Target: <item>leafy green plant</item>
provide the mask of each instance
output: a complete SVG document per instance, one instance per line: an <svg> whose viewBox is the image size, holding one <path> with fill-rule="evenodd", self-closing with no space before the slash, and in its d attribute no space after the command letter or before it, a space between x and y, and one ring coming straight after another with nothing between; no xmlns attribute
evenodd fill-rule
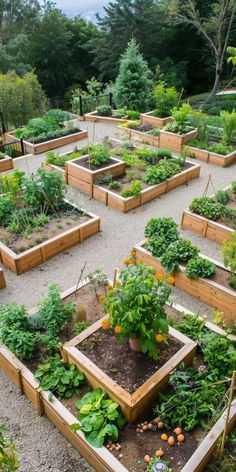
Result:
<svg viewBox="0 0 236 472"><path fill-rule="evenodd" d="M211 198L209 197L200 197L194 199L189 207L191 211L204 217L212 220L215 221L218 219L222 216L222 205Z"/></svg>
<svg viewBox="0 0 236 472"><path fill-rule="evenodd" d="M23 199L26 205L30 206L34 210L38 212L50 210L56 211L62 203L65 195L66 188L65 184L61 175L56 172L47 171L43 169L38 169L31 179L25 178L22 184Z"/></svg>
<svg viewBox="0 0 236 472"><path fill-rule="evenodd" d="M172 117L173 121L168 123L165 125L164 130L169 131L176 133L181 134L181 135L186 133L188 129L188 118L191 111L191 107L188 103L183 103L183 104L180 108L174 107L172 110Z"/></svg>
<svg viewBox="0 0 236 472"><path fill-rule="evenodd" d="M122 191L121 194L122 197L126 198L134 196L139 196L141 192L142 188L142 181L140 180L136 180L131 183L130 187Z"/></svg>
<svg viewBox="0 0 236 472"><path fill-rule="evenodd" d="M58 125L61 124L68 119L68 114L67 112L60 109L52 109L47 112L46 112L45 116L50 118L54 120Z"/></svg>
<svg viewBox="0 0 236 472"><path fill-rule="evenodd" d="M31 327L29 322L28 315L26 308L22 305L18 305L15 303L8 303L10 304L1 305L0 310L0 338L2 343L3 343L20 358L24 360L31 359L33 356L34 351L37 342L37 338L34 333L30 332Z"/></svg>
<svg viewBox="0 0 236 472"><path fill-rule="evenodd" d="M164 166L160 166L156 165L157 166L148 167L146 173L144 177L144 181L150 185L154 185L158 184L167 180L167 174L165 169Z"/></svg>
<svg viewBox="0 0 236 472"><path fill-rule="evenodd" d="M199 340L203 337L206 332L205 324L204 320L200 318L197 314L189 314L185 313L182 319L174 324L174 328L175 328L185 335L191 339L195 340Z"/></svg>
<svg viewBox="0 0 236 472"><path fill-rule="evenodd" d="M78 392L78 388L84 381L84 374L78 370L75 364L68 366L61 360L59 356L55 356L48 361L44 364L40 364L37 370L34 375L36 379L38 379L40 383L40 387L44 390L51 392L50 399L52 398L52 393L60 399L65 398L71 398L74 394Z"/></svg>
<svg viewBox="0 0 236 472"><path fill-rule="evenodd" d="M124 342L128 338L136 338L140 339L140 345L142 352L146 353L155 360L159 358L159 353L157 343L155 336L159 333L168 334L169 325L167 320L164 306L169 298L171 290L169 285L164 280L160 281L156 279L154 269L143 264L137 265L130 265L121 271L120 278L121 284L107 294L104 304L105 309L109 314L109 320L111 325L114 329L118 326L120 329L117 335L120 342Z"/></svg>
<svg viewBox="0 0 236 472"><path fill-rule="evenodd" d="M92 166L97 167L109 161L110 157L110 152L108 146L105 144L99 144L93 146L91 151L89 154L89 162Z"/></svg>
<svg viewBox="0 0 236 472"><path fill-rule="evenodd" d="M176 87L166 87L164 82L162 82L157 85L156 86L153 91L153 98L155 102L156 106L155 113L154 111L154 116L161 117L166 117L170 116L172 108L176 106L177 106L180 96L180 95L175 88Z"/></svg>
<svg viewBox="0 0 236 472"><path fill-rule="evenodd" d="M236 194L236 181L233 181L231 184L231 188L233 193Z"/></svg>
<svg viewBox="0 0 236 472"><path fill-rule="evenodd" d="M112 116L112 107L107 105L102 105L97 107L97 114L103 116Z"/></svg>
<svg viewBox="0 0 236 472"><path fill-rule="evenodd" d="M220 116L223 127L223 137L224 143L229 147L232 143L233 138L236 137L236 111L232 111L231 113L225 110L220 112Z"/></svg>
<svg viewBox="0 0 236 472"><path fill-rule="evenodd" d="M230 271L230 276L229 283L232 288L236 289L236 231L234 231L232 235L232 239L229 241L225 240L223 243L221 250L224 259L224 263L226 267L229 267Z"/></svg>
<svg viewBox="0 0 236 472"><path fill-rule="evenodd" d="M213 333L207 333L201 341L201 347L204 357L204 361L211 370L211 372L215 373L219 378L225 379L225 377L230 377L236 368L236 348L234 343L225 337L217 335Z"/></svg>
<svg viewBox="0 0 236 472"><path fill-rule="evenodd" d="M126 115L127 119L132 120L138 120L140 117L140 113L139 111L131 110L127 110Z"/></svg>
<svg viewBox="0 0 236 472"><path fill-rule="evenodd" d="M119 405L112 400L106 398L106 393L98 388L86 394L85 394L81 400L77 400L76 405L79 411L78 417L79 423L71 426L72 430L81 429L85 434L85 439L94 447L102 447L108 437L110 437L113 442L117 442L119 433L119 429L123 428L126 422L119 410Z"/></svg>
<svg viewBox="0 0 236 472"><path fill-rule="evenodd" d="M74 325L73 332L77 335L78 335L85 330L91 325L91 322L87 321L82 321L78 322Z"/></svg>
<svg viewBox="0 0 236 472"><path fill-rule="evenodd" d="M216 154L226 155L232 152L234 147L220 143L216 143L209 146L208 145L208 150L211 152L218 153Z"/></svg>
<svg viewBox="0 0 236 472"><path fill-rule="evenodd" d="M145 237L149 237L148 238L156 236L157 237L162 236L166 238L169 242L177 240L179 235L178 230L178 226L172 219L167 217L162 217L164 218L151 218L145 227Z"/></svg>
<svg viewBox="0 0 236 472"><path fill-rule="evenodd" d="M199 253L198 247L192 245L190 241L186 239L179 238L179 239L173 242L169 245L160 259L160 263L164 268L167 273L171 273L179 270L179 264L182 262L186 262L193 258L197 257Z"/></svg>
<svg viewBox="0 0 236 472"><path fill-rule="evenodd" d="M1 471L4 472L13 472L17 471L20 466L19 457L19 453L15 446L12 436L9 434L6 428L2 422L0 422L0 461Z"/></svg>
<svg viewBox="0 0 236 472"><path fill-rule="evenodd" d="M210 372L204 367L197 369L190 368L186 369L183 363L175 370L169 378L169 383L173 390L159 395L159 399L154 408L154 413L161 416L162 420L166 426L171 428L177 424L186 431L190 431L196 426L200 426L205 429L210 418L214 415L217 408L225 393L225 388L224 384L219 384L218 380L215 374Z"/></svg>
<svg viewBox="0 0 236 472"><path fill-rule="evenodd" d="M3 226L7 226L10 222L15 208L15 204L14 200L12 196L6 196L8 195L4 196L0 196L0 225Z"/></svg>
<svg viewBox="0 0 236 472"><path fill-rule="evenodd" d="M39 307L37 314L38 319L41 324L42 328L44 328L48 335L57 336L65 325L72 317L74 313L75 309L75 302L69 302L66 304L63 303L61 297L59 287L55 285L51 285L48 290L48 295L42 302Z"/></svg>
<svg viewBox="0 0 236 472"><path fill-rule="evenodd" d="M203 278L208 278L215 274L216 272L216 267L214 263L210 261L199 256L200 257L195 257L189 260L186 267L185 272L187 276L187 277L195 279L200 277Z"/></svg>
<svg viewBox="0 0 236 472"><path fill-rule="evenodd" d="M230 200L230 195L229 191L223 190L219 190L216 194L216 198L217 202L221 204L222 205L226 205Z"/></svg>

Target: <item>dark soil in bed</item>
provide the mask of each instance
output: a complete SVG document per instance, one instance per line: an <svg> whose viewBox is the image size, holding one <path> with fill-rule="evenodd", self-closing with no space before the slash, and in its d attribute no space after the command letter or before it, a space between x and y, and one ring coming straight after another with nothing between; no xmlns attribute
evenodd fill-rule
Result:
<svg viewBox="0 0 236 472"><path fill-rule="evenodd" d="M106 162L105 163L98 166L93 166L89 161L89 157L82 157L72 162L75 164L90 170L93 171L95 171L117 164L117 161L112 158L111 158Z"/></svg>
<svg viewBox="0 0 236 472"><path fill-rule="evenodd" d="M148 379L155 373L177 352L180 350L183 345L181 342L170 336L168 338L168 344L162 344L158 345L160 354L159 360L155 361L145 354L141 352L136 352L131 349L128 340L123 344L120 343L115 335L110 331L105 331L100 329L88 338L84 344L76 346L97 366L118 384L131 394L135 391Z"/></svg>

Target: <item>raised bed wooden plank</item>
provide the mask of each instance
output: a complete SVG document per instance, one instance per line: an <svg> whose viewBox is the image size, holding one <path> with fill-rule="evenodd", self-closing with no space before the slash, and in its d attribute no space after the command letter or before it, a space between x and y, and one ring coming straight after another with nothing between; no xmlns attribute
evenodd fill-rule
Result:
<svg viewBox="0 0 236 472"><path fill-rule="evenodd" d="M21 371L24 367L24 366L21 362L6 346L2 345L0 345L0 368L4 370L6 374L13 382L19 389L22 394L24 393L23 388L21 375Z"/></svg>
<svg viewBox="0 0 236 472"><path fill-rule="evenodd" d="M164 130L160 130L160 147L165 148L172 150L176 152L180 152L183 150L183 146L189 141L197 137L198 132L199 131L195 130L189 132L184 135L179 135L175 133L169 132Z"/></svg>
<svg viewBox="0 0 236 472"><path fill-rule="evenodd" d="M224 412L207 435L200 444L196 451L182 469L181 472L202 472L208 463L212 456L212 455L216 448L219 440L223 433L225 424L226 410ZM236 423L236 401L235 399L231 406L228 426L227 430L228 434L232 429Z"/></svg>
<svg viewBox="0 0 236 472"><path fill-rule="evenodd" d="M184 266L180 266L180 271L173 273L175 280L175 286L216 309L221 309L224 313L224 319L230 324L235 321L236 307L236 292L232 289L223 286L213 280L200 278L198 279L191 279L184 274ZM145 240L134 247L137 263L142 261L154 267L157 273L165 274L165 271L161 265L159 259L151 255L151 254L144 246L146 241ZM228 272L221 263L206 256L202 256L215 263L218 268L223 268Z"/></svg>
<svg viewBox="0 0 236 472"><path fill-rule="evenodd" d="M229 241L232 239L233 229L226 226L220 223L213 221L201 216L194 213L188 209L184 211L182 217L181 226L182 228L195 232L199 234L203 237L205 237L218 243L222 244L225 239Z"/></svg>
<svg viewBox="0 0 236 472"><path fill-rule="evenodd" d="M7 156L2 159L0 159L0 172L8 171L9 170L13 169L14 166L12 157Z"/></svg>
<svg viewBox="0 0 236 472"><path fill-rule="evenodd" d="M4 289L6 287L6 283L4 273L2 269L0 267L0 289Z"/></svg>
<svg viewBox="0 0 236 472"><path fill-rule="evenodd" d="M95 111L88 113L87 112L84 116L85 121L96 122L112 124L119 124L128 122L133 120L120 119L122 118L117 118L110 116L105 116L97 115L97 111L95 109Z"/></svg>
<svg viewBox="0 0 236 472"><path fill-rule="evenodd" d="M159 117L153 115L154 111L152 111L147 113L141 114L141 124L150 124L154 126L155 127L160 128L164 127L167 123L171 121L171 116L163 118Z"/></svg>

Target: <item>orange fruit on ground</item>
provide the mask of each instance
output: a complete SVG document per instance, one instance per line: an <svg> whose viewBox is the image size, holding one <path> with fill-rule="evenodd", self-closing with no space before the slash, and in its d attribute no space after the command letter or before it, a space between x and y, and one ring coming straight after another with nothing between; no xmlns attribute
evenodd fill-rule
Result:
<svg viewBox="0 0 236 472"><path fill-rule="evenodd" d="M144 462L148 463L152 460L151 459L149 455L145 455L144 458Z"/></svg>
<svg viewBox="0 0 236 472"><path fill-rule="evenodd" d="M177 437L178 442L184 442L185 440L185 436L183 434L179 434Z"/></svg>
<svg viewBox="0 0 236 472"><path fill-rule="evenodd" d="M160 449L156 451L155 454L156 457L163 457L165 455L164 451L163 451Z"/></svg>
<svg viewBox="0 0 236 472"><path fill-rule="evenodd" d="M172 446L175 444L175 438L172 436L171 435L168 439L168 443L171 447Z"/></svg>
<svg viewBox="0 0 236 472"><path fill-rule="evenodd" d="M168 440L168 436L164 433L161 435L161 439L164 441L167 441Z"/></svg>
<svg viewBox="0 0 236 472"><path fill-rule="evenodd" d="M180 427L176 427L178 428L175 428L173 432L177 435L180 435L182 433L182 429Z"/></svg>
<svg viewBox="0 0 236 472"><path fill-rule="evenodd" d="M160 421L159 421L157 425L158 429L163 429L164 425L164 423Z"/></svg>

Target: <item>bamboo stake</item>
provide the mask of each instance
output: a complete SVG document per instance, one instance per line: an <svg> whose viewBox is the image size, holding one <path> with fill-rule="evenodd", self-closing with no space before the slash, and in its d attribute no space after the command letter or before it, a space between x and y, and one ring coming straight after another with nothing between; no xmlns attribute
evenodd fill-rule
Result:
<svg viewBox="0 0 236 472"><path fill-rule="evenodd" d="M224 451L224 450L227 433L229 416L230 414L231 404L233 399L235 387L236 379L236 370L233 371L233 372L231 384L230 389L229 398L227 408L225 424L222 439L220 451L220 457L221 459Z"/></svg>
<svg viewBox="0 0 236 472"><path fill-rule="evenodd" d="M215 195L216 192L212 178L212 176L213 175L209 174L208 180L205 188L203 194L204 197L207 196L208 191L210 183L212 185L213 191Z"/></svg>
<svg viewBox="0 0 236 472"><path fill-rule="evenodd" d="M116 268L114 272L113 287L114 288L116 284L117 278L119 272L119 268Z"/></svg>

